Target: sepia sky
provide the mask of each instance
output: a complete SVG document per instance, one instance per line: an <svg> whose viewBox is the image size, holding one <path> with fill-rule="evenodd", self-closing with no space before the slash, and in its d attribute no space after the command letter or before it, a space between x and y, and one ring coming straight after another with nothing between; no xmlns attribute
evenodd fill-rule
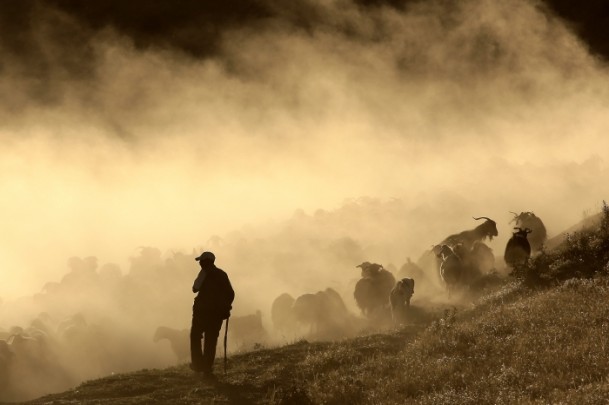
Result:
<svg viewBox="0 0 609 405"><path fill-rule="evenodd" d="M245 227L279 226L297 211L340 210L346 200L367 196L384 200L399 199L412 208L411 227L418 230L427 228L416 220L420 207L464 204L468 214L456 220L449 211L434 211L438 223L472 225L469 217L486 215L506 221L509 211L533 211L541 215L553 234L580 220L584 212L595 211L609 194L609 90L608 47L594 17L598 1L580 10L560 1L484 0L355 1L351 0L233 0L214 3L194 1L131 1L23 0L0 4L0 298L37 293L45 282L63 276L69 256L97 256L102 261L123 264L141 246L188 251L205 245L210 237ZM414 253L433 242L434 236L412 235ZM445 234L459 230L446 226Z"/></svg>

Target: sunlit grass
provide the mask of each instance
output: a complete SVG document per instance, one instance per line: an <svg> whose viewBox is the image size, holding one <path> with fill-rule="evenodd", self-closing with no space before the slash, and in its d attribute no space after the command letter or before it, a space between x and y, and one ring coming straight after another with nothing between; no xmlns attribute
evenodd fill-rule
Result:
<svg viewBox="0 0 609 405"><path fill-rule="evenodd" d="M230 358L228 373L224 377L219 366L219 383L202 382L184 366L163 370L147 370L88 382L67 393L54 395L36 403L61 399L63 403L221 403L238 402L247 403L392 404L415 403L425 404L536 403L594 403L609 391L609 278L601 277L593 279L573 279L551 289L531 290L518 283L510 283L484 300L480 306L469 310L444 312L428 326L411 326L389 332L333 343L309 343L304 341L280 348L260 350Z"/></svg>
<svg viewBox="0 0 609 405"><path fill-rule="evenodd" d="M201 380L184 365L164 370L145 370L84 383L75 390L43 398L32 403L175 403L334 404L589 404L606 403L609 393L609 276L606 264L609 259L609 210L604 204L604 217L599 229L572 236L559 251L541 254L526 271L481 298L468 309L431 311L411 325L399 329L337 342L298 342L284 347L263 349L230 357L227 375L222 375L221 360L217 367L220 377L218 383Z"/></svg>

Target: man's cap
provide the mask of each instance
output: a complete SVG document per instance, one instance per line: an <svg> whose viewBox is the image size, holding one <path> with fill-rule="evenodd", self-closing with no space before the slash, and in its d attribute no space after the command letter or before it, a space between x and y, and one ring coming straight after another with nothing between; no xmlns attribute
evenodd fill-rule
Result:
<svg viewBox="0 0 609 405"><path fill-rule="evenodd" d="M212 252L206 251L199 255L201 256L195 258L195 260L200 261L209 261L213 263L215 260L215 256Z"/></svg>
<svg viewBox="0 0 609 405"><path fill-rule="evenodd" d="M364 262L359 265L355 266L356 267L364 269L365 268L371 265L371 263L366 261L367 262Z"/></svg>

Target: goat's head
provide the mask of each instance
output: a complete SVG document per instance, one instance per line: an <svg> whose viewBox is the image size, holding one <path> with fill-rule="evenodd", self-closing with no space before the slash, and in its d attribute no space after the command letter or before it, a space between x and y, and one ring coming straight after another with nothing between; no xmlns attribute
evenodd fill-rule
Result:
<svg viewBox="0 0 609 405"><path fill-rule="evenodd" d="M487 217L473 217L474 221L475 220L485 219L486 221L480 225L475 228L480 232L483 237L488 237L492 242L493 237L498 236L498 232L496 222Z"/></svg>
<svg viewBox="0 0 609 405"><path fill-rule="evenodd" d="M415 283L414 279L408 278L403 278L402 280L398 281L398 282L403 290L403 291L409 293L411 296L414 292L414 287Z"/></svg>
<svg viewBox="0 0 609 405"><path fill-rule="evenodd" d="M529 228L525 228L523 229L519 227L514 227L515 232L513 232L513 236L518 237L524 238L526 239L528 234L532 232L533 231Z"/></svg>
<svg viewBox="0 0 609 405"><path fill-rule="evenodd" d="M448 256L453 255L455 254L451 247L445 244L441 245L438 245L434 246L433 250L437 257L443 260L445 260Z"/></svg>

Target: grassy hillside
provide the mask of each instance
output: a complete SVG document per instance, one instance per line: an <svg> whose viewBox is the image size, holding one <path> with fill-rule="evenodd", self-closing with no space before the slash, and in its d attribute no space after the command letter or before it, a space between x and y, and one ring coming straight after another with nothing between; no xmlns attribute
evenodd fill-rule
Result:
<svg viewBox="0 0 609 405"><path fill-rule="evenodd" d="M568 237L560 248L535 258L528 267L515 272L515 277L466 308L419 314L417 323L397 330L333 343L312 343L302 342L279 348L262 350L230 357L228 373L215 382L202 380L185 365L163 370L146 370L87 382L69 392L48 396L29 403L36 404L110 403L115 404L157 403L320 404L472 404L545 403L586 404L606 403L609 396L609 210L605 204L599 227Z"/></svg>
<svg viewBox="0 0 609 405"><path fill-rule="evenodd" d="M295 404L318 403L334 404L381 403L391 404L414 403L428 404L531 403L602 403L609 395L609 277L603 276L591 279L572 279L556 287L540 290L526 288L519 282L511 282L469 310L446 312L429 326L411 326L384 334L377 334L337 343L298 343L280 348L257 351L229 358L228 372L216 382L201 380L184 365L163 370L146 370L90 381L69 392L49 396L30 402L34 404L121 403L212 403Z"/></svg>

